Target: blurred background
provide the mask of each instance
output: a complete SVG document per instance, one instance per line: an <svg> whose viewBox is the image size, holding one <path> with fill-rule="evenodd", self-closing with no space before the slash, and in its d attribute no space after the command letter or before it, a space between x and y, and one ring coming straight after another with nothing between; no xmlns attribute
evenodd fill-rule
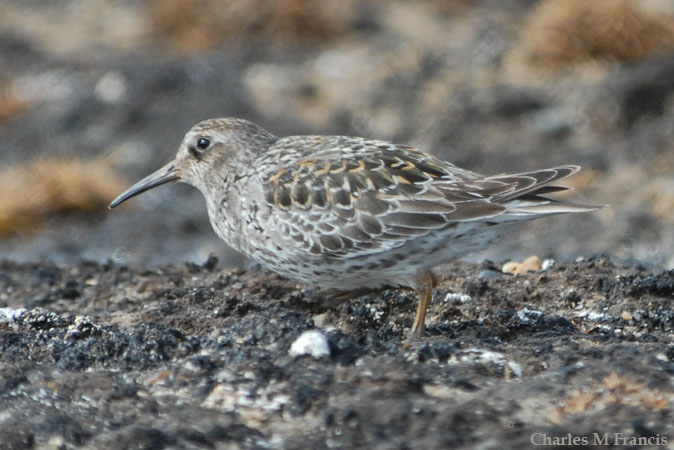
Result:
<svg viewBox="0 0 674 450"><path fill-rule="evenodd" d="M226 265L246 263L211 232L203 197L191 187L174 184L151 191L110 212L105 207L120 191L173 158L184 133L195 123L209 117L237 116L252 120L275 134L342 134L372 137L416 146L466 168L483 173L519 172L562 164L581 164L585 170L567 182L575 188L569 197L578 201L611 205L600 212L532 222L503 237L502 245L470 258L515 259L533 254L562 260L602 253L674 268L674 0L237 0L0 0L0 257L20 261L50 260L65 265L81 258L138 265L191 261L201 263L212 253Z"/></svg>

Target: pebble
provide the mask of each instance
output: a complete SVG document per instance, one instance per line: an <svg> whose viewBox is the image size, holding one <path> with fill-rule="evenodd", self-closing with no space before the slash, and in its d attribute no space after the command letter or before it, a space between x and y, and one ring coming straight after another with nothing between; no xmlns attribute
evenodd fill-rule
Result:
<svg viewBox="0 0 674 450"><path fill-rule="evenodd" d="M306 331L299 335L297 339L292 343L289 350L289 354L294 357L309 355L315 358L319 358L330 355L330 350L327 337L321 332L315 329Z"/></svg>
<svg viewBox="0 0 674 450"><path fill-rule="evenodd" d="M508 361L507 365L515 376L517 377L521 377L523 373L521 366L517 363L513 361Z"/></svg>
<svg viewBox="0 0 674 450"><path fill-rule="evenodd" d="M20 308L16 309L7 307L2 307L4 308L0 308L0 323L9 323L14 321L28 310L24 308Z"/></svg>
<svg viewBox="0 0 674 450"><path fill-rule="evenodd" d="M445 303L457 301L461 303L467 303L471 301L472 301L472 297L466 294L452 293L448 293L444 298Z"/></svg>
<svg viewBox="0 0 674 450"><path fill-rule="evenodd" d="M524 324L530 324L535 322L539 320L543 316L543 312L526 308L520 310L516 313L519 321Z"/></svg>
<svg viewBox="0 0 674 450"><path fill-rule="evenodd" d="M501 273L493 270L483 270L478 274L478 278L497 278L501 276Z"/></svg>

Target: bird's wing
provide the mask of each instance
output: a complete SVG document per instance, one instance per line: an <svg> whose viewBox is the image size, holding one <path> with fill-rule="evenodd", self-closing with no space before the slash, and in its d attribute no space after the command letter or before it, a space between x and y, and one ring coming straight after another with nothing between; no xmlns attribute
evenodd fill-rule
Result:
<svg viewBox="0 0 674 450"><path fill-rule="evenodd" d="M391 144L386 142L344 137L303 137L305 145L296 138L292 144L281 143L269 153L278 159L276 169L266 175L263 188L266 200L274 212L269 216L278 222L283 233L290 236L310 253L340 256L354 256L385 251L402 245L408 241L459 222L484 219L502 214L506 208L492 200L518 189L517 180L489 179L461 169L415 149ZM308 142L315 146L303 152L296 149L309 147Z"/></svg>

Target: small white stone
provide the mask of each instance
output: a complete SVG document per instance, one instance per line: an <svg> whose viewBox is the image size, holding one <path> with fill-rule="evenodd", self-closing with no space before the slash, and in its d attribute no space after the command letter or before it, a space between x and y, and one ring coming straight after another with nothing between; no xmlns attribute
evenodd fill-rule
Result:
<svg viewBox="0 0 674 450"><path fill-rule="evenodd" d="M319 358L325 356L330 356L330 351L328 341L325 335L316 329L303 332L290 346L289 355L296 357L304 355L309 355L315 358Z"/></svg>
<svg viewBox="0 0 674 450"><path fill-rule="evenodd" d="M327 312L315 315L312 317L314 324L314 326L329 330L335 328L334 324L332 324L330 314Z"/></svg>
<svg viewBox="0 0 674 450"><path fill-rule="evenodd" d="M509 361L507 364L510 369L515 376L517 377L521 377L523 372L521 366L517 363L513 361Z"/></svg>
<svg viewBox="0 0 674 450"><path fill-rule="evenodd" d="M594 321L610 321L611 317L607 314L594 311L590 311L587 315L587 319Z"/></svg>
<svg viewBox="0 0 674 450"><path fill-rule="evenodd" d="M665 362L669 361L669 359L667 355L663 353L658 353L654 355L657 359Z"/></svg>
<svg viewBox="0 0 674 450"><path fill-rule="evenodd" d="M544 315L542 311L532 310L528 308L524 308L516 312L518 320L522 323L527 324L534 322Z"/></svg>
<svg viewBox="0 0 674 450"><path fill-rule="evenodd" d="M480 353L477 355L475 359L481 362L489 362L497 364L503 364L505 361L504 355L501 353L489 350L479 350Z"/></svg>
<svg viewBox="0 0 674 450"><path fill-rule="evenodd" d="M460 353L459 357L454 356L447 362L454 363L462 362L479 363L492 363L505 366L506 362L504 355L501 353L489 350L474 348L468 348Z"/></svg>
<svg viewBox="0 0 674 450"><path fill-rule="evenodd" d="M549 258L550 259L545 259L542 263L541 267L542 271L545 271L549 269L555 265L556 263L557 262L553 259Z"/></svg>
<svg viewBox="0 0 674 450"><path fill-rule="evenodd" d="M25 308L20 308L16 309L7 307L2 307L4 308L0 308L0 323L8 323L14 321L27 311Z"/></svg>
<svg viewBox="0 0 674 450"><path fill-rule="evenodd" d="M444 299L444 302L447 303L457 301L461 303L467 303L472 301L472 297L466 294L452 293L447 293Z"/></svg>

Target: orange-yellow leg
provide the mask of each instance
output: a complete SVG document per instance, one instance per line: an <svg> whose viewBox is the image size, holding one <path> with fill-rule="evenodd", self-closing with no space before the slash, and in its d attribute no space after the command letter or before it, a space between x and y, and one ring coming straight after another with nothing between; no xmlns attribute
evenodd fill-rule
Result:
<svg viewBox="0 0 674 450"><path fill-rule="evenodd" d="M428 272L423 274L419 277L417 292L419 296L419 301L413 325L411 331L411 336L418 338L423 336L425 329L425 322L426 314L432 299L433 289L437 284L437 280L432 273Z"/></svg>

